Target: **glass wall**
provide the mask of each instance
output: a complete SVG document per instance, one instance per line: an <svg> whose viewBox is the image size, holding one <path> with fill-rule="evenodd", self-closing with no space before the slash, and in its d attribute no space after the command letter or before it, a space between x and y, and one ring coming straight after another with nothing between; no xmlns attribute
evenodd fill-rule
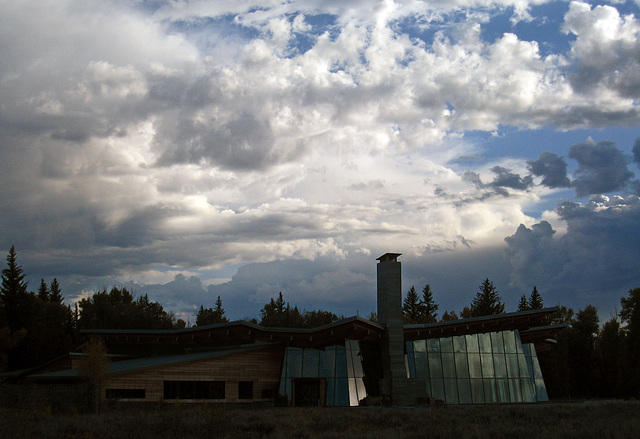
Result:
<svg viewBox="0 0 640 439"><path fill-rule="evenodd" d="M427 392L431 397L442 400L450 404L472 404L546 401L548 399L534 346L532 344L522 345L518 331L503 331L501 332L475 334L407 342L407 372L409 378L426 379Z"/></svg>
<svg viewBox="0 0 640 439"><path fill-rule="evenodd" d="M319 385L325 386L324 390L319 393L325 397L321 404L328 406L357 406L361 400L367 396L363 380L364 374L358 341L352 340L345 340L345 345L328 346L324 350L289 347L286 350L281 375L281 379L279 391L280 395L286 396L287 400L292 402L293 388L297 379L310 379L317 378Z"/></svg>

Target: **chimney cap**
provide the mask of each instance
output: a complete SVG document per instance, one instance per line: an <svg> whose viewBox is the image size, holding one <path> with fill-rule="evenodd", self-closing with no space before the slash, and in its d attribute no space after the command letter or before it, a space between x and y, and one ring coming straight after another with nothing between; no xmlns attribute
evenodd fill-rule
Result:
<svg viewBox="0 0 640 439"><path fill-rule="evenodd" d="M381 262L394 262L398 259L396 258L402 255L401 253L386 253L383 255L376 259Z"/></svg>

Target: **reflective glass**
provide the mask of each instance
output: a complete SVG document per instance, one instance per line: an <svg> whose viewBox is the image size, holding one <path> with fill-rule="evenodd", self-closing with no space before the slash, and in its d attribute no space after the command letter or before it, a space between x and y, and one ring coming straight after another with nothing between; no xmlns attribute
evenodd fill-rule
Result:
<svg viewBox="0 0 640 439"><path fill-rule="evenodd" d="M521 380L517 379L510 379L508 380L509 386L509 390L511 402L522 402L522 395Z"/></svg>
<svg viewBox="0 0 640 439"><path fill-rule="evenodd" d="M511 378L517 378L519 375L519 370L518 363L517 354L513 353L508 353L510 354L505 354L506 356L507 368L507 376Z"/></svg>
<svg viewBox="0 0 640 439"><path fill-rule="evenodd" d="M405 356L405 364L407 372L407 378L415 378L416 376L415 355L413 352L408 352Z"/></svg>
<svg viewBox="0 0 640 439"><path fill-rule="evenodd" d="M516 345L515 336L513 331L504 331L503 333L503 337L505 349L506 354L507 353L516 353Z"/></svg>
<svg viewBox="0 0 640 439"><path fill-rule="evenodd" d="M539 401L549 401L548 396L544 382L542 378L536 378L535 380L536 400Z"/></svg>
<svg viewBox="0 0 640 439"><path fill-rule="evenodd" d="M507 378L506 362L504 354L493 354L494 364L494 369L496 378Z"/></svg>
<svg viewBox="0 0 640 439"><path fill-rule="evenodd" d="M533 381L530 379L523 379L522 381L523 395L523 402L535 402L535 392L533 386Z"/></svg>
<svg viewBox="0 0 640 439"><path fill-rule="evenodd" d="M470 382L472 397L472 402L475 404L481 404L485 402L484 398L483 381L480 379L471 379Z"/></svg>
<svg viewBox="0 0 640 439"><path fill-rule="evenodd" d="M467 351L475 353L480 351L479 350L478 338L477 334L469 334L471 335L466 335L466 339Z"/></svg>
<svg viewBox="0 0 640 439"><path fill-rule="evenodd" d="M349 344L349 340L347 340L346 343L346 348L345 352L346 356L347 374L348 378L353 378L354 376L354 366L353 362L352 351L350 348Z"/></svg>
<svg viewBox="0 0 640 439"><path fill-rule="evenodd" d="M467 361L467 355L464 353L454 353L455 357L456 373L458 379L462 379L469 378L469 369Z"/></svg>
<svg viewBox="0 0 640 439"><path fill-rule="evenodd" d="M465 336L454 336L453 339L454 352L461 353L466 352L466 345Z"/></svg>
<svg viewBox="0 0 640 439"><path fill-rule="evenodd" d="M324 351L320 351L319 356L319 377L331 377L335 376L335 349L330 349L328 348Z"/></svg>
<svg viewBox="0 0 640 439"><path fill-rule="evenodd" d="M441 354L442 362L442 370L444 378L456 378L455 364L454 359L454 354L449 352L444 352Z"/></svg>
<svg viewBox="0 0 640 439"><path fill-rule="evenodd" d="M356 379L354 378L348 378L349 396L349 405L351 406L355 406L359 405L359 403L356 384Z"/></svg>
<svg viewBox="0 0 640 439"><path fill-rule="evenodd" d="M337 406L350 406L350 401L349 386L347 378L335 378L334 405Z"/></svg>
<svg viewBox="0 0 640 439"><path fill-rule="evenodd" d="M302 377L318 377L319 352L314 349L305 349L303 352L303 364Z"/></svg>
<svg viewBox="0 0 640 439"><path fill-rule="evenodd" d="M335 378L326 378L327 386L326 406L334 406L335 404Z"/></svg>
<svg viewBox="0 0 640 439"><path fill-rule="evenodd" d="M485 402L488 403L497 403L498 401L495 379L483 379L484 390Z"/></svg>
<svg viewBox="0 0 640 439"><path fill-rule="evenodd" d="M348 377L347 370L347 366L346 353L344 347L340 346L336 349L335 354L336 355L335 362L336 367L335 368L335 377Z"/></svg>
<svg viewBox="0 0 640 439"><path fill-rule="evenodd" d="M480 354L474 353L468 353L469 376L472 378L482 378L482 369L480 359Z"/></svg>
<svg viewBox="0 0 640 439"><path fill-rule="evenodd" d="M518 331L514 331L514 333L516 341L516 349L518 353L522 353L523 351L523 346L521 342L520 336Z"/></svg>
<svg viewBox="0 0 640 439"><path fill-rule="evenodd" d="M427 346L426 340L417 340L412 343L413 345L413 350L416 352L425 352L427 351L426 344Z"/></svg>
<svg viewBox="0 0 640 439"><path fill-rule="evenodd" d="M356 386L358 397L358 404L359 406L359 402L367 397L367 395L363 379L361 378L356 378Z"/></svg>
<svg viewBox="0 0 640 439"><path fill-rule="evenodd" d="M504 344L501 332L494 332L496 333L491 333L491 340L493 353L503 353L504 351Z"/></svg>
<svg viewBox="0 0 640 439"><path fill-rule="evenodd" d="M296 348L287 348L287 377L291 378L302 377L302 367L303 353L302 349Z"/></svg>
<svg viewBox="0 0 640 439"><path fill-rule="evenodd" d="M485 353L481 354L480 353L482 365L482 373L484 378L488 378L487 377L491 378L495 376L493 361L493 356L490 354L483 354Z"/></svg>
<svg viewBox="0 0 640 439"><path fill-rule="evenodd" d="M453 352L453 342L451 337L446 337L440 339L441 352Z"/></svg>
<svg viewBox="0 0 640 439"><path fill-rule="evenodd" d="M438 379L442 378L442 362L439 354L435 353L428 353L428 361L430 377L433 379Z"/></svg>
<svg viewBox="0 0 640 439"><path fill-rule="evenodd" d="M506 379L496 379L496 386L498 398L498 402L502 403L509 402L510 402L509 395L509 389L508 384Z"/></svg>
<svg viewBox="0 0 640 439"><path fill-rule="evenodd" d="M520 377L532 377L529 373L529 371L526 359L524 354L520 353L518 355L517 353L518 361L518 365Z"/></svg>
<svg viewBox="0 0 640 439"><path fill-rule="evenodd" d="M353 365L354 376L360 378L364 376L364 374L362 364L362 358L359 351L354 349L350 352L352 353Z"/></svg>
<svg viewBox="0 0 640 439"><path fill-rule="evenodd" d="M415 377L419 379L424 379L429 378L428 362L427 358L427 354L422 352L417 352L415 355Z"/></svg>
<svg viewBox="0 0 640 439"><path fill-rule="evenodd" d="M431 389L432 391L431 396L435 399L444 401L445 399L444 383L442 379L432 379L431 382Z"/></svg>
<svg viewBox="0 0 640 439"><path fill-rule="evenodd" d="M458 399L457 386L457 380L453 379L445 379L444 382L446 401L449 404L456 404L460 401Z"/></svg>
<svg viewBox="0 0 640 439"><path fill-rule="evenodd" d="M459 404L472 404L471 387L470 380L466 379L459 379L457 382L458 386Z"/></svg>
<svg viewBox="0 0 640 439"><path fill-rule="evenodd" d="M480 333L482 334L478 334L478 338L479 342L480 352L485 353L492 353L491 338L490 333Z"/></svg>
<svg viewBox="0 0 640 439"><path fill-rule="evenodd" d="M427 344L427 351L430 353L439 353L440 351L440 339L435 338L437 339L430 339L426 340Z"/></svg>

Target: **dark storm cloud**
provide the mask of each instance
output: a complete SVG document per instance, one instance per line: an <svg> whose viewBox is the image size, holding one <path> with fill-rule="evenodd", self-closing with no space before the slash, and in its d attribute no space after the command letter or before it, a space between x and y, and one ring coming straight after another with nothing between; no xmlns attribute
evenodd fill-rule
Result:
<svg viewBox="0 0 640 439"><path fill-rule="evenodd" d="M632 150L633 154L633 157L636 164L640 165L640 137L636 139Z"/></svg>
<svg viewBox="0 0 640 439"><path fill-rule="evenodd" d="M596 143L592 141L572 145L569 152L569 157L574 159L578 162L579 166L575 173L577 177L573 181L577 195L581 197L586 195L607 193L625 188L634 174L628 170L626 157L623 152L618 149L615 142L603 141Z"/></svg>
<svg viewBox="0 0 640 439"><path fill-rule="evenodd" d="M543 221L529 228L521 224L515 234L505 239L508 246L507 253L511 263L511 283L525 291L535 285L542 291L546 291L553 301L566 303L570 306L582 307L588 303L609 306L612 302L610 295L622 296L629 288L640 286L640 274L637 269L637 264L640 259L640 199L636 196L609 198L601 195L593 198L588 204L565 202L558 205L557 212L567 225L567 233L555 238L554 231L548 223Z"/></svg>
<svg viewBox="0 0 640 439"><path fill-rule="evenodd" d="M571 183L567 175L567 164L563 158L554 153L548 152L543 152L537 160L532 160L527 162L529 171L534 175L543 177L541 184L550 188L556 188L569 187Z"/></svg>
<svg viewBox="0 0 640 439"><path fill-rule="evenodd" d="M491 170L496 175L493 181L490 185L494 187L504 187L519 190L527 190L533 186L533 180L531 176L522 177L519 175L514 173L509 169L495 165Z"/></svg>

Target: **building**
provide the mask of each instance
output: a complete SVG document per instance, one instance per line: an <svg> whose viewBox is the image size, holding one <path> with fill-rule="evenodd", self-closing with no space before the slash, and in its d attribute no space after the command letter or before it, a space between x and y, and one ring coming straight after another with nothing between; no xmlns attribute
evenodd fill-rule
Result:
<svg viewBox="0 0 640 439"><path fill-rule="evenodd" d="M269 328L243 321L172 330L83 330L86 339L98 338L104 342L110 362L105 378L103 398L128 401L170 402L174 401L213 402L261 402L297 406L356 406L366 399L382 399L397 405L410 405L426 401L431 398L451 404L518 403L548 400L537 357L538 350L547 349L554 341L551 337L564 326L545 326L544 322L554 308L418 325L403 325L401 311L402 297L400 253L388 253L378 258L378 322L352 317L312 329ZM79 367L81 352L72 352L68 357L33 371L28 378L36 382L75 382L81 379Z"/></svg>

